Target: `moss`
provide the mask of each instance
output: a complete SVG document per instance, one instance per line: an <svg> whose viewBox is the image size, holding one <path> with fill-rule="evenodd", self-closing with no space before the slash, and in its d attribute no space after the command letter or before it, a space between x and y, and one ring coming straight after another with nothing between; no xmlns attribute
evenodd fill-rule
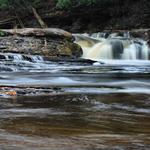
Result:
<svg viewBox="0 0 150 150"><path fill-rule="evenodd" d="M3 37L8 35L9 34L1 30L0 31L0 37Z"/></svg>

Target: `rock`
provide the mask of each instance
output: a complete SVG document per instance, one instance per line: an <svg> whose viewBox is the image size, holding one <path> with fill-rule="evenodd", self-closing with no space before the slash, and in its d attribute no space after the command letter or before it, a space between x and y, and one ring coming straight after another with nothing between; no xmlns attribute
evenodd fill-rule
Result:
<svg viewBox="0 0 150 150"><path fill-rule="evenodd" d="M1 52L6 52L19 53L37 55L42 55L48 57L73 57L80 57L82 54L82 50L80 46L75 43L73 43L74 39L74 38L71 33L68 32L60 29L50 28L45 29L31 28L26 28L24 29L16 29L2 30L0 31L6 33L2 35L6 35L1 37L0 38L0 45L3 45L4 49L0 49Z"/></svg>
<svg viewBox="0 0 150 150"><path fill-rule="evenodd" d="M148 42L148 43L150 47L150 28L146 29L140 29L124 30L105 30L105 33L109 33L109 37L107 38L115 38L120 39L118 38L126 40L132 38L138 39L142 39Z"/></svg>
<svg viewBox="0 0 150 150"><path fill-rule="evenodd" d="M150 47L150 29L135 29L137 30L133 30L129 33L135 38L141 38L147 41Z"/></svg>
<svg viewBox="0 0 150 150"><path fill-rule="evenodd" d="M0 54L0 60L5 59L6 59L5 56Z"/></svg>

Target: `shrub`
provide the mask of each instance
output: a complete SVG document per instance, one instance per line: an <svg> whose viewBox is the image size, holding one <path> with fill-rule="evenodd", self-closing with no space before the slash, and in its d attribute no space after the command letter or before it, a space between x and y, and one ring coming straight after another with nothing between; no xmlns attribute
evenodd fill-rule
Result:
<svg viewBox="0 0 150 150"><path fill-rule="evenodd" d="M62 9L66 9L70 7L72 3L71 0L58 0L56 5L57 7Z"/></svg>
<svg viewBox="0 0 150 150"><path fill-rule="evenodd" d="M41 1L39 0L0 0L0 9L7 8L10 6L11 8L11 6L15 7L20 6L24 7L25 5L25 7L29 5L34 6L39 2Z"/></svg>
<svg viewBox="0 0 150 150"><path fill-rule="evenodd" d="M8 7L8 0L0 0L0 8L3 9Z"/></svg>
<svg viewBox="0 0 150 150"><path fill-rule="evenodd" d="M100 0L57 0L57 5L55 5L59 8L64 9L68 9L72 7L79 6L83 6L81 5L87 6L91 5L99 1Z"/></svg>

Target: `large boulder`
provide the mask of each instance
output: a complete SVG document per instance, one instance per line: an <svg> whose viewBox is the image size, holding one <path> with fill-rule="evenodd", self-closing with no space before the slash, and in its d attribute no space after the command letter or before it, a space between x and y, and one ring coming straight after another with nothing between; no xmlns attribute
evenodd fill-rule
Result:
<svg viewBox="0 0 150 150"><path fill-rule="evenodd" d="M19 53L41 55L49 57L80 57L82 54L82 50L80 46L73 42L74 40L74 38L71 33L68 32L60 29L52 28L41 29L39 28L27 28L23 29L15 29L1 30L0 33L0 52L6 52Z"/></svg>

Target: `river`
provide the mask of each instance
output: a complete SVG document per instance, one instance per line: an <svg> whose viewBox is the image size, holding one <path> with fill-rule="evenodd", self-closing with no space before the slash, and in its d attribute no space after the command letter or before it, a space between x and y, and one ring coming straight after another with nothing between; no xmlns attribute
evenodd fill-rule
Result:
<svg viewBox="0 0 150 150"><path fill-rule="evenodd" d="M23 56L20 54L1 54L0 69L1 70L0 79L0 149L5 150L90 150L112 150L124 150L128 149L149 150L150 148L150 64L149 60L100 60L100 62L78 60L78 61L67 60L55 61L46 60L39 56ZM9 91L17 91L17 96L11 96L5 93Z"/></svg>

